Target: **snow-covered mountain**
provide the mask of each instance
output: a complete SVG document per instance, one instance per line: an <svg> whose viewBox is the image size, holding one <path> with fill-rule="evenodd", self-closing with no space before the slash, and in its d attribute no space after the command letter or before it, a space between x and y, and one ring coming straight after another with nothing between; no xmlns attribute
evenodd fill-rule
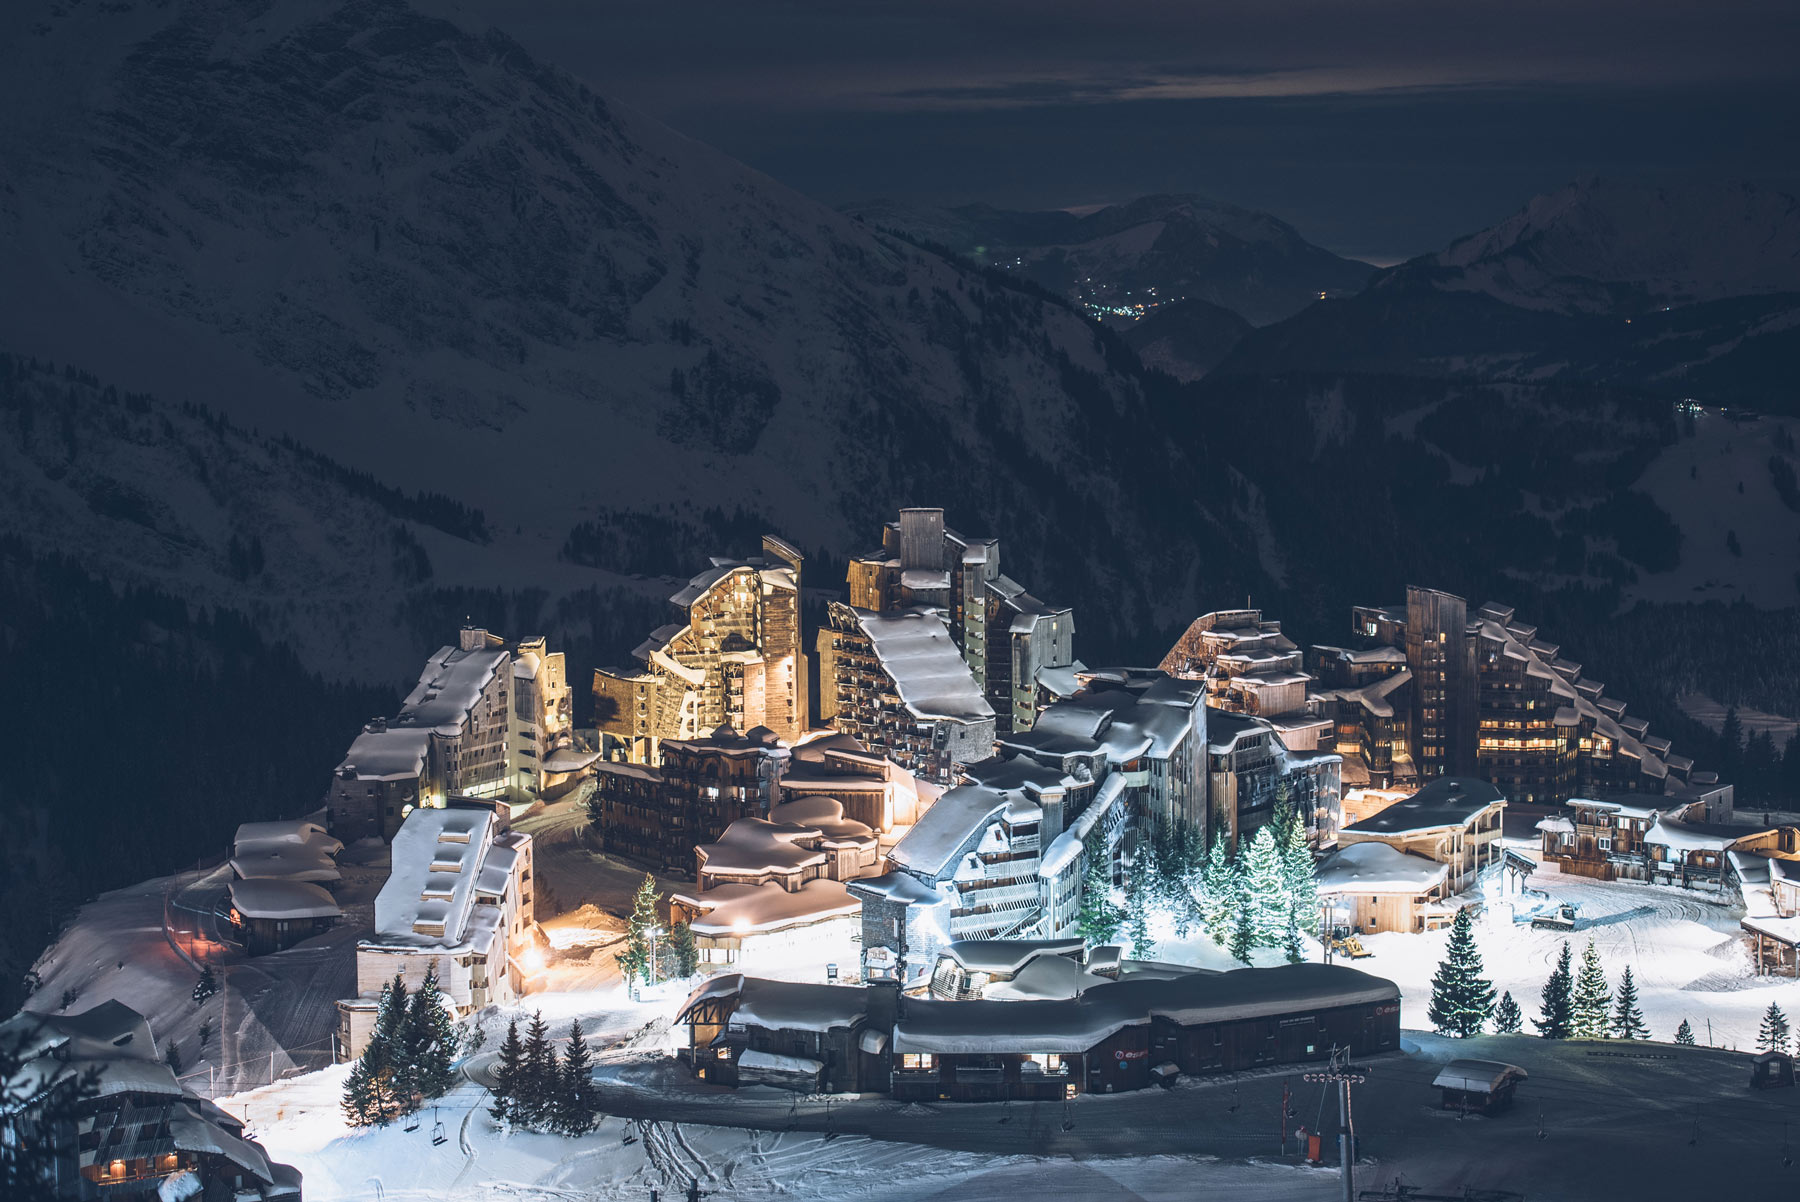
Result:
<svg viewBox="0 0 1800 1202"><path fill-rule="evenodd" d="M1639 389L1671 396L1799 413L1790 381L1800 362L1800 206L1792 197L1746 184L1696 185L1687 189L1587 180L1539 198L1500 225L1383 272L1360 295L1321 304L1244 338L1217 370L1229 374L1355 371L1521 382L1552 380Z"/></svg>
<svg viewBox="0 0 1800 1202"><path fill-rule="evenodd" d="M1191 195L1148 196L1088 211L1012 211L981 204L939 209L878 200L845 207L866 222L948 247L967 258L1017 272L1102 314L1109 310L1198 299L1232 311L1256 326L1286 318L1324 295L1342 295L1358 291L1377 270L1365 263L1344 259L1306 241L1293 227L1270 215Z"/></svg>
<svg viewBox="0 0 1800 1202"><path fill-rule="evenodd" d="M1447 269L1438 286L1479 291L1520 307L1591 313L1633 312L1747 295L1800 291L1800 201L1786 193L1748 183L1725 181L1666 186L1610 178L1587 178L1535 198L1499 225L1456 241L1420 264Z"/></svg>
<svg viewBox="0 0 1800 1202"><path fill-rule="evenodd" d="M1078 313L839 215L535 62L509 38L424 17L399 0L25 0L0 15L0 279L0 349L79 365L112 385L205 404L253 431L282 433L403 491L435 492L487 513L495 556L538 570L585 524L591 546L626 528L699 541L727 515L746 513L814 548L857 549L898 503L946 503L960 526L1002 535L1022 574L1126 599L1083 627L1104 638L1106 621L1176 624L1188 608L1191 566L1155 544L1158 532L1211 529L1200 502L1185 496L1174 510L1143 475L1116 470L1125 455L1179 454L1146 434L1150 417L1131 372ZM83 555L99 568L129 561L98 535Z"/></svg>

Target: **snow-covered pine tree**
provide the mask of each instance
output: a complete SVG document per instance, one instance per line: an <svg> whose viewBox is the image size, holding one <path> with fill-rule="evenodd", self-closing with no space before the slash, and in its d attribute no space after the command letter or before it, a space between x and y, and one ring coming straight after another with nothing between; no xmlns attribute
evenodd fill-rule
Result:
<svg viewBox="0 0 1800 1202"><path fill-rule="evenodd" d="M1239 887L1237 865L1226 853L1224 836L1216 836L1204 863L1201 894L1202 921L1213 940L1221 946L1227 946L1233 940L1236 924Z"/></svg>
<svg viewBox="0 0 1800 1202"><path fill-rule="evenodd" d="M456 1074L451 1067L462 1043L452 1013L442 994L435 960L428 968L419 988L409 1000L404 1041L412 1068L414 1088L425 1099L441 1097L456 1084Z"/></svg>
<svg viewBox="0 0 1800 1202"><path fill-rule="evenodd" d="M1771 1002L1763 1018L1757 1037L1757 1046L1760 1051L1785 1051L1790 1031L1789 1021L1776 1003Z"/></svg>
<svg viewBox="0 0 1800 1202"><path fill-rule="evenodd" d="M183 1068L183 1062L176 1042L172 1038L166 1043L165 1054L165 1062L172 1073L179 1077Z"/></svg>
<svg viewBox="0 0 1800 1202"><path fill-rule="evenodd" d="M347 1121L359 1126L385 1126L398 1113L400 1096L394 1086L394 1058L403 1029L405 1010L405 987L403 979L397 973L395 979L383 986L374 1027L369 1040L347 1079L342 1104Z"/></svg>
<svg viewBox="0 0 1800 1202"><path fill-rule="evenodd" d="M1178 938L1186 940L1196 923L1204 923L1203 911L1206 852L1204 840L1197 823L1182 823L1179 840L1183 870L1175 906L1175 919Z"/></svg>
<svg viewBox="0 0 1800 1202"><path fill-rule="evenodd" d="M628 985L636 977L641 977L647 984L651 979L650 930L657 925L657 905L659 896L653 876L647 872L634 896L632 913L628 920L626 949L618 955L618 962Z"/></svg>
<svg viewBox="0 0 1800 1202"><path fill-rule="evenodd" d="M1298 964L1304 962L1304 950L1301 942L1298 915L1291 908L1288 912L1283 945L1287 960L1290 964Z"/></svg>
<svg viewBox="0 0 1800 1202"><path fill-rule="evenodd" d="M1684 1018L1676 1030L1674 1037L1674 1042L1679 1045L1692 1046L1696 1044L1694 1033L1688 1020Z"/></svg>
<svg viewBox="0 0 1800 1202"><path fill-rule="evenodd" d="M1251 926L1252 947L1281 947L1290 904L1288 890L1283 876L1280 856L1272 829L1267 824L1254 835L1243 864L1243 896Z"/></svg>
<svg viewBox="0 0 1800 1202"><path fill-rule="evenodd" d="M524 1048L519 1034L517 1019L512 1019L509 1023L506 1037L499 1052L494 1071L494 1100L489 1112L496 1121L504 1122L513 1116L515 1101L519 1089L524 1056Z"/></svg>
<svg viewBox="0 0 1800 1202"><path fill-rule="evenodd" d="M513 1121L519 1125L541 1130L554 1121L556 1097L560 1088L560 1076L555 1055L548 1038L547 1027L540 1012L535 1012L528 1025L524 1045L524 1054L512 1107Z"/></svg>
<svg viewBox="0 0 1800 1202"><path fill-rule="evenodd" d="M697 944L689 922L684 921L673 924L669 938L670 954L674 973L684 979L692 977L697 971L699 961Z"/></svg>
<svg viewBox="0 0 1800 1202"><path fill-rule="evenodd" d="M577 1136L591 1130L598 1115L598 1101L591 1076L592 1060L578 1017L573 1022L560 1069L554 1128L564 1135Z"/></svg>
<svg viewBox="0 0 1800 1202"><path fill-rule="evenodd" d="M1596 946L1591 938L1584 949L1581 968L1575 982L1572 997L1572 1033L1575 1038L1603 1039L1608 1037L1611 996Z"/></svg>
<svg viewBox="0 0 1800 1202"><path fill-rule="evenodd" d="M1112 883L1107 854L1103 848L1091 847L1087 849L1087 868L1083 878L1081 903L1077 919L1078 931L1089 947L1109 944L1116 937L1125 915L1111 900Z"/></svg>
<svg viewBox="0 0 1800 1202"><path fill-rule="evenodd" d="M1151 936L1149 910L1149 885L1135 882L1127 892L1127 915L1125 929L1130 938L1130 950L1134 959L1150 959L1155 950L1155 942Z"/></svg>
<svg viewBox="0 0 1800 1202"><path fill-rule="evenodd" d="M411 1109L411 1098L415 1088L415 1068L406 1038L409 1007L409 992L402 974L397 971L393 980L384 988L370 1045L370 1049L379 1049L377 1058L370 1066L373 1077L385 1096L386 1103L392 1112L387 1118Z"/></svg>
<svg viewBox="0 0 1800 1202"><path fill-rule="evenodd" d="M1479 1034L1494 1008L1494 987L1482 976L1483 966L1475 941L1469 909L1460 909L1453 921L1445 957L1434 977L1428 1009L1428 1017L1439 1032L1457 1037L1467 1037Z"/></svg>
<svg viewBox="0 0 1800 1202"><path fill-rule="evenodd" d="M1314 857L1308 843L1304 821L1297 810L1290 809L1287 815L1280 846L1283 878L1298 926L1304 930L1317 928L1319 913L1319 900L1316 886Z"/></svg>
<svg viewBox="0 0 1800 1202"><path fill-rule="evenodd" d="M1624 971L1617 994L1612 1020L1612 1034L1616 1039L1639 1040L1648 1038L1650 1031L1637 1004L1638 998L1632 969L1628 966Z"/></svg>
<svg viewBox="0 0 1800 1202"><path fill-rule="evenodd" d="M1571 1036L1573 1023L1572 1002L1572 954L1570 944L1565 940L1558 960L1543 988L1540 1017L1533 1020L1541 1037L1549 1039L1566 1039Z"/></svg>
<svg viewBox="0 0 1800 1202"><path fill-rule="evenodd" d="M1523 1020L1521 1009L1508 991L1504 993L1495 1008L1493 1017L1496 1034L1517 1034L1521 1032Z"/></svg>

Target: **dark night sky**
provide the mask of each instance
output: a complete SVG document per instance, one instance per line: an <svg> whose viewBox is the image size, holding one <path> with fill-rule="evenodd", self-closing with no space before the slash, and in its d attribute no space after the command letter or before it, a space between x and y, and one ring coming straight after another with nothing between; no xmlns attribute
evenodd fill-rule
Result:
<svg viewBox="0 0 1800 1202"><path fill-rule="evenodd" d="M1424 251L1503 217L1528 197L1582 174L1743 176L1794 188L1800 178L1800 4L1790 0L1635 0L1187 0L917 0L903 4L849 0L652 0L421 0L429 8L501 27L594 86L829 202L883 196L952 203L978 199L1021 208L1091 205L1158 191L1193 191L1274 212L1337 251L1385 261Z"/></svg>

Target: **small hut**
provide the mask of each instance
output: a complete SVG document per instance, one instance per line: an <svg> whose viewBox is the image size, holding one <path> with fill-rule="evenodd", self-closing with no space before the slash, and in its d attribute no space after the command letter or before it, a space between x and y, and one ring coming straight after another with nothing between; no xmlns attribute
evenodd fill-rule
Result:
<svg viewBox="0 0 1800 1202"><path fill-rule="evenodd" d="M1520 1067L1500 1062L1470 1059L1459 1059L1446 1064L1433 1080L1432 1087L1442 1090L1442 1108L1490 1114L1498 1113L1511 1105L1517 1085L1528 1078L1526 1071Z"/></svg>
<svg viewBox="0 0 1800 1202"><path fill-rule="evenodd" d="M1766 1051L1754 1056L1752 1063L1751 1088L1758 1089L1793 1087L1795 1083L1794 1057L1779 1051Z"/></svg>

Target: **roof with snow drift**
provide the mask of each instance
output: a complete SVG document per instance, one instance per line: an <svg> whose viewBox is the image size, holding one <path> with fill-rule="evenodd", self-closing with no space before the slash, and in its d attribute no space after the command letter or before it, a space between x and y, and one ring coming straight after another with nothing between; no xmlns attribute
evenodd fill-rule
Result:
<svg viewBox="0 0 1800 1202"><path fill-rule="evenodd" d="M1500 790L1490 782L1464 777L1437 777L1411 796L1393 803L1372 815L1343 829L1350 832L1374 834L1398 834L1461 826L1489 807L1504 800Z"/></svg>
<svg viewBox="0 0 1800 1202"><path fill-rule="evenodd" d="M1401 992L1393 982L1340 965L1300 964L1265 968L1246 968L1218 974L1195 973L1166 978L1134 977L1089 988L1078 997L1064 1000L959 1002L908 1000L904 1017L895 1026L894 1047L897 1052L956 1053L1081 1053L1125 1027L1144 1024L1159 1016L1182 1025L1238 1020L1294 1011L1399 1001Z"/></svg>
<svg viewBox="0 0 1800 1202"><path fill-rule="evenodd" d="M918 718L973 722L994 718L994 711L980 690L938 611L925 606L885 613L851 609L862 631L867 635L884 670L894 682L903 704Z"/></svg>
<svg viewBox="0 0 1800 1202"><path fill-rule="evenodd" d="M1320 864L1316 879L1320 894L1359 893L1398 893L1417 895L1442 884L1448 877L1449 865L1402 851L1382 842L1360 842L1341 847Z"/></svg>
<svg viewBox="0 0 1800 1202"><path fill-rule="evenodd" d="M235 880L230 887L231 904L243 917L269 920L331 918L341 917L341 909L327 891L316 885L300 881L276 879Z"/></svg>

